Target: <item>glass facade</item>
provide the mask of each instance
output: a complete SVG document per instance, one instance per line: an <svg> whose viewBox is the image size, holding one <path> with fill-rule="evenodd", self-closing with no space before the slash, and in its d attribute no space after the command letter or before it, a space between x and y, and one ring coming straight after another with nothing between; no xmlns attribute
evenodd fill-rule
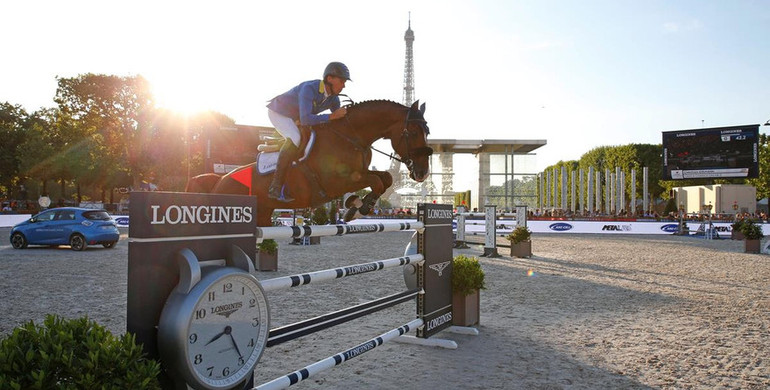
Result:
<svg viewBox="0 0 770 390"><path fill-rule="evenodd" d="M480 171L479 190L480 196L479 209L485 205L496 205L498 211L507 212L514 212L517 205L526 205L531 209L537 208L538 190L537 185L536 158L535 154L495 153L487 153L488 165L482 161L479 167ZM482 156L482 160L486 158Z"/></svg>
<svg viewBox="0 0 770 390"><path fill-rule="evenodd" d="M416 183L408 179L402 182L400 201L400 207L414 209L419 202L454 203L455 194L471 191L471 208L482 209L484 205L492 204L497 206L498 211L513 212L516 205L527 205L531 210L537 208L538 190L537 184L536 157L534 153L521 154L513 153L492 153L482 152L477 154L446 152L436 152L431 158L431 175L424 183Z"/></svg>

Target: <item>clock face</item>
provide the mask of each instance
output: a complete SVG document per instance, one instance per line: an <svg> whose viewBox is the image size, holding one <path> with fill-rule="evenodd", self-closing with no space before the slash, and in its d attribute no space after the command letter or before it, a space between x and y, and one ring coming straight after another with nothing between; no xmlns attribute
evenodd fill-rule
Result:
<svg viewBox="0 0 770 390"><path fill-rule="evenodd" d="M200 381L213 388L226 388L240 382L252 372L265 346L269 330L267 301L256 279L250 275L235 273L220 278L211 284L200 296L190 316L186 340L188 364L197 375Z"/></svg>

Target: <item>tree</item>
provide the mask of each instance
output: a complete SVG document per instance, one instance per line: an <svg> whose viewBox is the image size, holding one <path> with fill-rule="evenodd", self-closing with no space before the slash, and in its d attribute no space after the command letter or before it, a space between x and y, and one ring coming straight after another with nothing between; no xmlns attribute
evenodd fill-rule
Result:
<svg viewBox="0 0 770 390"><path fill-rule="evenodd" d="M759 143L759 177L755 179L750 179L746 181L757 189L757 198L761 199L770 197L770 137L766 134L760 134Z"/></svg>
<svg viewBox="0 0 770 390"><path fill-rule="evenodd" d="M99 173L105 179L101 186L111 188L110 178L120 176L119 171L125 171L132 177L136 186L151 169L152 161L148 158L147 151L152 141L153 126L152 121L155 116L155 108L149 84L142 76L122 77L89 73L73 78L57 78L58 86L55 98L63 117L85 131L87 136L100 135L88 141L95 160L104 162Z"/></svg>
<svg viewBox="0 0 770 390"><path fill-rule="evenodd" d="M4 193L6 197L11 197L12 189L16 188L18 184L18 178L20 167L20 161L19 146L23 143L25 131L24 123L28 114L18 105L13 105L6 102L0 104L0 138L3 142L0 142L0 199Z"/></svg>
<svg viewBox="0 0 770 390"><path fill-rule="evenodd" d="M589 168L593 167L595 171L601 173L601 188L606 192L607 179L605 174L607 169L614 173L616 168L620 168L623 172L628 174L633 168L638 173L635 190L637 195L641 195L643 183L641 176L642 168L647 167L649 176L648 191L653 198L658 197L664 192L664 187L660 182L662 146L646 144L629 144L620 146L602 146L594 148L582 155L579 161L561 161L546 168L546 172L556 169L557 174L554 185L556 205L561 205L561 182L560 178L562 165L567 168L568 184L571 189L571 176L570 171L582 169L587 176ZM586 186L588 182L588 178L584 178L584 185L581 189L585 202L588 202ZM630 194L632 183L628 177L625 184L625 193ZM571 191L567 191L568 205L571 205ZM605 198L599 193L600 199ZM577 192L576 197L581 196Z"/></svg>
<svg viewBox="0 0 770 390"><path fill-rule="evenodd" d="M24 124L25 130L24 142L19 147L20 163L19 180L26 178L38 180L42 186L41 193L47 193L47 182L58 178L62 170L66 170L61 159L61 149L66 147L64 139L66 131L56 126L57 111L53 109L41 109L28 116Z"/></svg>

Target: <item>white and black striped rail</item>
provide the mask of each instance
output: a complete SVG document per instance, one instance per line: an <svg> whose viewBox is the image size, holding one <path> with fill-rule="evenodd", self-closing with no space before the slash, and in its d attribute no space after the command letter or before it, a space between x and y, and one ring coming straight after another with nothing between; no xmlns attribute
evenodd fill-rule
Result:
<svg viewBox="0 0 770 390"><path fill-rule="evenodd" d="M414 289L394 294L340 310L270 330L267 347L271 347L311 334L324 330L385 309L396 305L402 303L410 301L422 293L422 289Z"/></svg>
<svg viewBox="0 0 770 390"><path fill-rule="evenodd" d="M423 325L423 320L418 318L404 325L378 336L347 350L307 366L301 369L258 386L251 390L262 390L285 389L323 371L327 370L370 351L383 344L409 332L411 330Z"/></svg>
<svg viewBox="0 0 770 390"><path fill-rule="evenodd" d="M260 281L263 291L267 292L309 284L313 282L327 281L381 270L398 266L402 266L424 260L423 254L414 254L412 255L375 261L371 262L312 272L281 277Z"/></svg>
<svg viewBox="0 0 770 390"><path fill-rule="evenodd" d="M257 234L258 239L284 239L308 237L339 236L353 234L387 232L424 229L424 224L421 222L402 222L398 223L357 224L339 225L321 225L287 226L259 227Z"/></svg>
<svg viewBox="0 0 770 390"><path fill-rule="evenodd" d="M486 217L486 213L482 212L466 212L464 213L456 213L455 216L477 217ZM496 217L517 217L516 213L496 213Z"/></svg>

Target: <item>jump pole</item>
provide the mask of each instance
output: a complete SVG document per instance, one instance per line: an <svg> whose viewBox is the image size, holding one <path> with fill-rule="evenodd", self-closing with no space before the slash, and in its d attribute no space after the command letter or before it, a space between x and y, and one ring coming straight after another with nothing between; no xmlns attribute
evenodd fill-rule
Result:
<svg viewBox="0 0 770 390"><path fill-rule="evenodd" d="M406 324L382 334L354 347L307 366L301 369L258 386L251 390L269 390L284 389L311 377L361 355L387 342L405 334L411 330L424 325L423 319L418 318Z"/></svg>
<svg viewBox="0 0 770 390"><path fill-rule="evenodd" d="M456 349L458 345L453 341L427 338L441 331L450 328L452 315L451 292L452 248L448 244L451 239L453 213L450 205L421 204L418 208L418 223L354 225L286 227L266 227L257 229L258 240L269 238L323 236L417 229L417 254L375 262L278 278L261 282L267 291L307 284L316 281L328 280L373 271L398 264L412 265L418 280L416 288L363 304L275 329L271 329L269 343L273 340L273 345L316 332L335 325L417 297L417 319L348 350L267 383L253 389L286 388L317 373L335 366L415 329L420 339L414 339L420 344Z"/></svg>

